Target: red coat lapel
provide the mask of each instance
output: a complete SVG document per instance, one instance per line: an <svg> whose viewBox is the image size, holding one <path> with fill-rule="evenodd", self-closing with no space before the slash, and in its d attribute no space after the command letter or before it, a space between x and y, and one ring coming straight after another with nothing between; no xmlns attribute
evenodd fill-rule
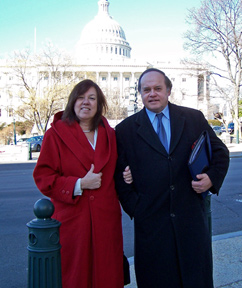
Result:
<svg viewBox="0 0 242 288"><path fill-rule="evenodd" d="M76 122L71 125L66 124L62 121L59 121L55 123L54 128L65 144L73 153L75 157L79 160L86 169L88 172L90 168L93 161L93 156L94 152L87 139L85 135L81 129L78 123Z"/></svg>
<svg viewBox="0 0 242 288"><path fill-rule="evenodd" d="M95 168L94 172L99 173L108 162L110 158L112 151L115 153L116 149L116 144L114 132L112 128L109 125L106 119L103 117L104 126L99 125L98 130L98 135L97 140L96 147L95 151L94 151L85 135L77 122L76 122L71 125L66 124L62 121L57 121L53 127L62 140L68 148L72 151L74 155L83 165L88 172L92 164L94 164Z"/></svg>
<svg viewBox="0 0 242 288"><path fill-rule="evenodd" d="M109 142L107 130L104 127L100 125L98 129L98 135L95 152L94 160L94 164L95 168L94 172L100 172L102 169L107 163L110 157L111 149L110 145L112 144L110 143Z"/></svg>

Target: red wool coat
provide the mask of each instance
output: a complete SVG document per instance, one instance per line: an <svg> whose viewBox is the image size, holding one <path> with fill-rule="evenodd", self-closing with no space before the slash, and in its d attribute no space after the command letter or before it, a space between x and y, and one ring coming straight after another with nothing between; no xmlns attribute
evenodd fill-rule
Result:
<svg viewBox="0 0 242 288"><path fill-rule="evenodd" d="M60 233L62 276L63 288L123 288L123 249L121 221L121 209L115 189L113 178L117 157L115 131L109 125L107 120L103 118L104 126L99 126L95 152L77 122L70 126L60 120L62 112L56 114L52 126L45 134L39 158L33 174L37 186L42 193L51 199L55 207L53 218L61 222ZM73 197L73 192L77 179L85 176L90 169L92 163L95 167L94 173L102 172L102 184L99 189L91 190L84 190L82 196Z"/></svg>

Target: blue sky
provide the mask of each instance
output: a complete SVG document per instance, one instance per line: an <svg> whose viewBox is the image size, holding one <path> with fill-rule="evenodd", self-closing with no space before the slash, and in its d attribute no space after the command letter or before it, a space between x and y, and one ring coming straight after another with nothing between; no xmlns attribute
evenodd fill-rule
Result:
<svg viewBox="0 0 242 288"><path fill-rule="evenodd" d="M95 17L98 11L98 0L0 0L0 58L16 50L21 50L27 47L34 47L34 30L36 26L37 34L37 50L41 48L47 39L54 44L71 52L79 39L84 26ZM167 57L177 57L182 56L182 46L183 42L182 35L188 28L185 22L185 18L188 8L197 7L201 5L201 0L175 0L171 1L153 0L142 0L138 1L122 0L110 0L109 13L122 27L125 31L126 37L132 48L132 57L138 58L144 55L151 58L158 57L167 61Z"/></svg>

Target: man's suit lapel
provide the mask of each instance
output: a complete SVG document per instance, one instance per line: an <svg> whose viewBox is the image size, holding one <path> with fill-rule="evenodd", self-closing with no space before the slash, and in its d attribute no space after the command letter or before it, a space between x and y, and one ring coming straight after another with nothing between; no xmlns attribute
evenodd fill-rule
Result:
<svg viewBox="0 0 242 288"><path fill-rule="evenodd" d="M155 132L144 108L138 113L137 114L136 122L138 126L137 133L148 144L157 151L162 154L167 155L167 153L165 149L161 143L156 132ZM174 150L178 144L183 132L185 123L185 117L181 115L181 111L176 105L169 103L170 122L171 128L171 136L169 154L171 154Z"/></svg>
<svg viewBox="0 0 242 288"><path fill-rule="evenodd" d="M183 133L184 129L185 121L185 117L181 115L181 111L178 106L177 106L173 104L169 103L170 122L171 128L171 132L170 151L169 149L170 154L172 153L178 144Z"/></svg>
<svg viewBox="0 0 242 288"><path fill-rule="evenodd" d="M162 154L167 155L167 153L164 147L161 143L158 136L154 130L154 129L150 121L144 107L138 114L137 112L136 123L138 126L137 130L137 134L149 145L154 149L158 151L158 152Z"/></svg>

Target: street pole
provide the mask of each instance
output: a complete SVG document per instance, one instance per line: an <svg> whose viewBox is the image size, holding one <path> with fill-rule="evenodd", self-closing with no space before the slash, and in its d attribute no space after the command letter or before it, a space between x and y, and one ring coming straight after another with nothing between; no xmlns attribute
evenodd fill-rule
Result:
<svg viewBox="0 0 242 288"><path fill-rule="evenodd" d="M138 110L137 101L137 97L138 91L137 82L135 82L135 87L134 102L134 112L135 114Z"/></svg>
<svg viewBox="0 0 242 288"><path fill-rule="evenodd" d="M15 118L13 118L13 122L14 136L14 145L16 145L16 131L15 122Z"/></svg>
<svg viewBox="0 0 242 288"><path fill-rule="evenodd" d="M130 94L129 98L130 102L128 108L128 116L130 116L136 113L137 111L138 113L137 98L138 91L137 86L137 81L136 83L135 81L134 86L130 86Z"/></svg>
<svg viewBox="0 0 242 288"><path fill-rule="evenodd" d="M236 133L236 144L239 144L239 132L240 126L238 122L236 121L234 122L238 124L236 126L235 124L234 131L235 134L235 129L237 126ZM237 113L236 117L237 119L235 120L239 119L239 96L237 99L237 108L236 106Z"/></svg>

